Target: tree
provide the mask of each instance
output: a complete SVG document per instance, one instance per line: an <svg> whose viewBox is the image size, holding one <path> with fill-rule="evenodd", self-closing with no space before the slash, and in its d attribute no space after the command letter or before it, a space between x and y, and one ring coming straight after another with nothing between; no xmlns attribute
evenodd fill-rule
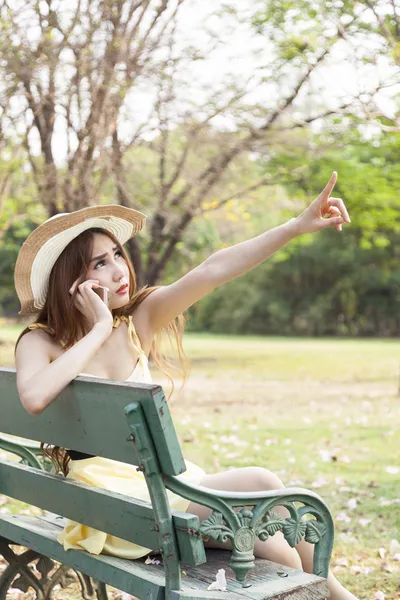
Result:
<svg viewBox="0 0 400 600"><path fill-rule="evenodd" d="M337 1L313 0L259 0L256 5L256 9L253 19L254 27L272 40L282 56L290 56L295 64L300 64L314 46L324 42L328 37L332 42L331 55L344 57L354 68L354 85L358 84L359 90L354 95L357 100L352 112L370 123L375 122L382 131L400 132L400 113L398 109L398 95L400 56L400 0L341 0ZM392 93L391 110L383 107L380 97L382 90ZM341 76L332 60L332 69L335 75L331 82L333 91L337 78ZM377 81L370 87L363 85L362 80ZM323 91L315 80L313 84L315 93Z"/></svg>
<svg viewBox="0 0 400 600"><path fill-rule="evenodd" d="M113 199L125 206L138 205L127 182L126 154L132 147L148 147L155 153L157 164L154 193L156 198L150 218L147 248L140 247L138 237L130 241L130 249L139 283L155 284L163 277L167 265L194 219L260 187L273 184L287 175L285 171L265 174L243 187L223 193L223 186L240 167L242 158L276 141L280 130L307 125L321 118L348 110L355 99L348 98L331 108L316 106L305 114L303 96L309 82L351 24L339 21L328 33L303 45L296 43L294 52L275 36L275 47L257 72L251 73L245 81L224 81L204 99L204 90L194 87L196 97L186 85L193 62L203 60L198 48L178 42L179 16L183 0L78 0L72 5L55 0L1 1L0 41L1 107L1 131L15 142L21 138L40 196L49 217L60 211L71 211L95 203L110 180L113 184ZM132 103L145 85L150 96L148 116L133 129L128 127ZM187 176L187 166L201 143L208 144L205 159ZM60 166L55 157L55 146L60 143L60 130L63 134L66 162ZM249 100L251 91L261 91L263 84L267 93L260 101ZM231 126L217 129L215 123L221 117L230 118ZM179 127L179 144L172 144L173 134Z"/></svg>

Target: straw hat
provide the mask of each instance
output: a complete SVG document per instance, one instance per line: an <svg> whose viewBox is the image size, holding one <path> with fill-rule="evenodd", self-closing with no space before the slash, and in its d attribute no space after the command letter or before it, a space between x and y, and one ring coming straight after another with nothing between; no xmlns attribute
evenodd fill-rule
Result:
<svg viewBox="0 0 400 600"><path fill-rule="evenodd" d="M85 208L71 213L62 213L50 218L34 230L28 237L21 248L16 263L14 277L16 290L21 303L21 310L19 314L37 313L44 306L46 299L50 274L55 262L68 244L82 232L91 228L101 228L110 232L117 238L121 245L125 243L139 232L145 224L146 216L138 211L118 205L105 205Z"/></svg>

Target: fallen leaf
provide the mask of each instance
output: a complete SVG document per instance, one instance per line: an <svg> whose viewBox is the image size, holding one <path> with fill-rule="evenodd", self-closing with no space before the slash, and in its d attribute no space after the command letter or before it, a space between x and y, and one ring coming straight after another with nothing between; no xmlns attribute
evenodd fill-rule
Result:
<svg viewBox="0 0 400 600"><path fill-rule="evenodd" d="M211 591L212 590L227 591L227 584L226 580L225 571L224 569L219 569L216 575L216 581L211 583L207 588L207 590Z"/></svg>
<svg viewBox="0 0 400 600"><path fill-rule="evenodd" d="M340 512L336 515L336 521L343 521L346 523L350 523L351 521L351 519L344 511Z"/></svg>
<svg viewBox="0 0 400 600"><path fill-rule="evenodd" d="M149 556L148 556L145 561L145 564L161 565L161 561L157 559L152 558Z"/></svg>
<svg viewBox="0 0 400 600"><path fill-rule="evenodd" d="M350 567L350 568L353 573L367 575L375 570L374 569L373 567L363 567L358 565L354 565Z"/></svg>
<svg viewBox="0 0 400 600"><path fill-rule="evenodd" d="M317 480L311 483L311 487L315 488L319 488L328 484L329 483L327 479L326 479L322 476L318 476Z"/></svg>
<svg viewBox="0 0 400 600"><path fill-rule="evenodd" d="M385 469L386 472L390 474L396 474L400 473L400 467L392 466L387 466Z"/></svg>
<svg viewBox="0 0 400 600"><path fill-rule="evenodd" d="M320 457L323 462L329 462L334 459L330 451L326 450L320 450L319 453Z"/></svg>
<svg viewBox="0 0 400 600"><path fill-rule="evenodd" d="M357 508L358 502L356 498L351 498L347 503L347 507L352 510L355 510L353 509Z"/></svg>
<svg viewBox="0 0 400 600"><path fill-rule="evenodd" d="M386 549L382 547L381 546L378 550L378 554L381 559L384 559L386 555Z"/></svg>
<svg viewBox="0 0 400 600"><path fill-rule="evenodd" d="M400 561L400 553L396 553L392 556L392 560L399 561Z"/></svg>

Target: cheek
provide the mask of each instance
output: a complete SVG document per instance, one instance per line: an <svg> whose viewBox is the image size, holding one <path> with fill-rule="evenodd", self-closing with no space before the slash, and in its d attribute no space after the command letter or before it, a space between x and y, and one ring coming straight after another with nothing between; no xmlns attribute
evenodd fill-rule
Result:
<svg viewBox="0 0 400 600"><path fill-rule="evenodd" d="M101 281L101 271L92 268L87 271L86 279L89 280L94 280L92 279L99 280Z"/></svg>

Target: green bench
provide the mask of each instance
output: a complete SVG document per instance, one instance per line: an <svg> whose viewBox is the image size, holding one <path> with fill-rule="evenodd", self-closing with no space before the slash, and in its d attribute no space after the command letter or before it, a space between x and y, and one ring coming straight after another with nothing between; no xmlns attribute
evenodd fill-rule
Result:
<svg viewBox="0 0 400 600"><path fill-rule="evenodd" d="M139 598L148 600L209 599L258 600L272 598L298 600L328 598L327 579L333 540L333 523L328 509L317 494L298 488L252 493L221 492L187 484L176 476L185 471L185 464L163 391L159 385L124 383L79 377L70 384L53 404L39 416L32 416L23 409L18 396L15 370L2 368L0 372L1 430L0 447L13 454L9 460L0 459L0 493L43 509L41 516L0 512L0 552L8 564L0 575L0 599L7 599L7 588L16 587L25 590L30 586L36 590L37 598L51 598L51 588L57 585L66 586L74 581L83 598L107 599L106 584ZM40 459L35 443L20 444L8 436L41 441L134 465L145 474L151 501L147 502L86 485L50 472ZM145 559L133 561L75 550L65 551L56 538L68 518L149 548L160 554L161 564L146 564ZM253 557L256 536L263 540L281 530L292 547L303 537L315 545L313 575ZM211 508L213 512L210 518L200 524L198 516L170 510L165 489ZM204 549L205 536L217 540L232 539L233 551ZM207 590L221 568L225 569L229 591ZM284 520L273 508L279 505L287 506L291 516Z"/></svg>

